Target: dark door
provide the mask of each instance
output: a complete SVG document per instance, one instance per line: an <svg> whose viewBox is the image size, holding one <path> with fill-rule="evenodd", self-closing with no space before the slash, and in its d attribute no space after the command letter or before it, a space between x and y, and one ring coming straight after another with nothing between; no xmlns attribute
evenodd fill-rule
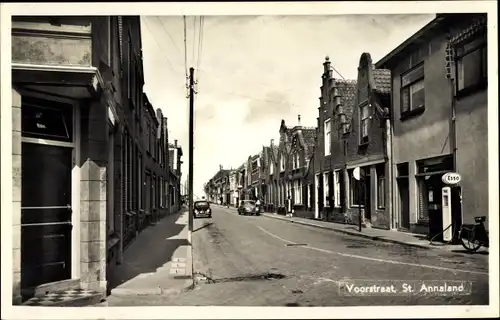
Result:
<svg viewBox="0 0 500 320"><path fill-rule="evenodd" d="M318 206L319 218L321 219L323 215L324 203L324 196L323 179L323 175L321 174L319 175L317 191L318 193Z"/></svg>
<svg viewBox="0 0 500 320"><path fill-rule="evenodd" d="M365 168L365 176L362 178L364 183L364 195L363 193L364 201L364 208L365 218L369 221L371 221L371 178L367 171L369 171L369 168Z"/></svg>
<svg viewBox="0 0 500 320"><path fill-rule="evenodd" d="M453 228L452 226L453 239L454 241L458 240L458 231L463 222L462 215L462 199L461 194L462 190L460 186L452 186L451 189L451 200L452 216ZM479 216L486 215L481 213L480 212Z"/></svg>
<svg viewBox="0 0 500 320"><path fill-rule="evenodd" d="M411 229L410 228L409 205L409 184L407 178L397 179L398 184L400 204L400 228L407 230Z"/></svg>
<svg viewBox="0 0 500 320"><path fill-rule="evenodd" d="M435 241L442 241L443 222L442 215L442 187L444 186L441 180L441 175L430 175L426 181L428 193L427 197L428 203L429 227L429 235L432 237L436 236Z"/></svg>
<svg viewBox="0 0 500 320"><path fill-rule="evenodd" d="M26 143L22 143L22 192L21 215L21 285L24 290L46 283L63 280L71 278L71 188L72 148Z"/></svg>

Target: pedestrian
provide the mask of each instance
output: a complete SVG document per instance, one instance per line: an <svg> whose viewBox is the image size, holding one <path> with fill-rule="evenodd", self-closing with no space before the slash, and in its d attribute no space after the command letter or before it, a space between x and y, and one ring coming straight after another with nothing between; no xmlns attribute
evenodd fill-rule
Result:
<svg viewBox="0 0 500 320"><path fill-rule="evenodd" d="M292 200L290 194L288 194L287 201L287 215L288 217L292 217Z"/></svg>
<svg viewBox="0 0 500 320"><path fill-rule="evenodd" d="M259 198L257 198L256 205L257 212L260 213L261 203Z"/></svg>

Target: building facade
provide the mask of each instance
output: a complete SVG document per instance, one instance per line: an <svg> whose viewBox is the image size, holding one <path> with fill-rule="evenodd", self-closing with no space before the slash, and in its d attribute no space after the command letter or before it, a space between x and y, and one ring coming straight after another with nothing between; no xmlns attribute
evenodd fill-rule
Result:
<svg viewBox="0 0 500 320"><path fill-rule="evenodd" d="M18 304L34 295L69 288L85 288L104 294L107 289L107 280L115 264L121 262L123 252L130 241L141 230L142 184L144 156L142 120L146 112L142 90L144 82L140 20L139 16L53 17L17 17L12 20L12 87L13 231L13 303ZM162 133L154 137L153 143L160 146L167 137Z"/></svg>
<svg viewBox="0 0 500 320"><path fill-rule="evenodd" d="M488 216L488 188L487 95L486 14L464 14L440 15L378 62L375 66L392 70L392 107L394 126L393 131L394 177L394 212L395 224L398 229L433 236L445 229L442 219L442 188L446 186L441 179L444 173L455 172L463 176L459 186L452 189L451 200L454 230L463 222L470 223L476 215Z"/></svg>

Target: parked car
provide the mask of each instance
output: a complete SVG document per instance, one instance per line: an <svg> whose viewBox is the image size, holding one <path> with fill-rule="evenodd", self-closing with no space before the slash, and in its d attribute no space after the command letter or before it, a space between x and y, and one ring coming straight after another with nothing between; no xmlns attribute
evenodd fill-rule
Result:
<svg viewBox="0 0 500 320"><path fill-rule="evenodd" d="M193 213L193 217L195 218L202 217L206 217L211 218L211 213L212 213L209 202L204 200L200 201L195 201L193 207L194 212Z"/></svg>
<svg viewBox="0 0 500 320"><path fill-rule="evenodd" d="M247 214L254 215L260 215L259 209L256 205L255 201L251 200L242 200L238 208L238 214L241 215L249 215Z"/></svg>

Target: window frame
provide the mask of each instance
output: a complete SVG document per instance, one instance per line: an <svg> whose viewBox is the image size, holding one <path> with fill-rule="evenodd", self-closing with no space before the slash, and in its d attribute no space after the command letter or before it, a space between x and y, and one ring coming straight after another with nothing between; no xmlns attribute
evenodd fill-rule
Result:
<svg viewBox="0 0 500 320"><path fill-rule="evenodd" d="M334 207L337 208L341 208L341 204L340 201L341 197L340 186L341 188L340 174L341 170L334 170L333 185L334 183Z"/></svg>
<svg viewBox="0 0 500 320"><path fill-rule="evenodd" d="M376 166L377 186L376 190L377 198L376 196L377 202L377 208L381 210L385 210L386 208L386 182L385 163L384 164L380 164ZM382 187L382 197L380 196L381 192L380 193ZM383 174L381 174L381 170L383 170ZM382 182L382 186L381 185Z"/></svg>
<svg viewBox="0 0 500 320"><path fill-rule="evenodd" d="M324 155L326 156L331 155L331 129L332 125L331 118L329 118L325 120L323 124L324 138ZM327 123L329 128L327 132ZM327 138L328 136L328 140Z"/></svg>
<svg viewBox="0 0 500 320"><path fill-rule="evenodd" d="M422 61L400 75L400 81L401 85L400 90L400 108L401 120L405 120L407 118L421 114L425 111L425 65L423 61ZM424 93L424 101L423 105L417 106L412 106L411 97L411 88L417 84L422 82ZM408 110L405 110L404 101L404 92L408 90ZM421 71L421 75L417 76L409 81L403 85L405 77L411 77L412 74L417 74Z"/></svg>
<svg viewBox="0 0 500 320"><path fill-rule="evenodd" d="M463 97L480 90L487 88L488 67L487 50L487 41L485 31L480 33L461 43L454 45L454 50L455 54L454 58L455 68L455 90L457 98ZM481 78L475 83L466 87L460 88L460 72L459 64L464 58L478 51L480 51L479 68L485 71ZM477 41L471 48L466 48L467 45L470 45Z"/></svg>
<svg viewBox="0 0 500 320"><path fill-rule="evenodd" d="M371 119L370 111L371 107L368 101L364 101L359 107L359 142L360 144L364 144L368 142L370 123L370 117ZM366 122L366 134L364 135L363 131L364 125ZM366 110L366 116L363 116L363 110Z"/></svg>
<svg viewBox="0 0 500 320"><path fill-rule="evenodd" d="M329 179L328 177L330 172L326 171L328 172L323 172L323 206L325 207L329 207L328 195L329 195L330 188L329 183Z"/></svg>

